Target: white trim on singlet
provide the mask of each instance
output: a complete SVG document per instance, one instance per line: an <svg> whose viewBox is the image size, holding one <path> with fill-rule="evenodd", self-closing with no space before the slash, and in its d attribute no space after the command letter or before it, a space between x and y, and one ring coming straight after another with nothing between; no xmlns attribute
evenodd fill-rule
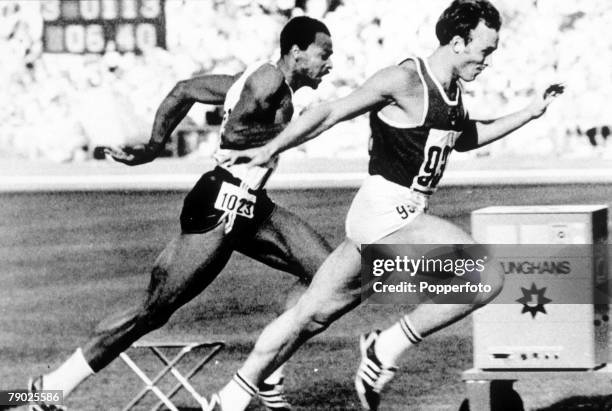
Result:
<svg viewBox="0 0 612 411"><path fill-rule="evenodd" d="M423 58L424 63L427 71L430 77L438 89L443 99L448 105L455 106L459 103L459 97L460 93L459 86L457 86L457 92L455 97L455 101L451 101L446 93L444 89L438 80L435 76L429 65L427 58Z"/></svg>
<svg viewBox="0 0 612 411"><path fill-rule="evenodd" d="M291 86L288 82L286 77L283 74L283 81L287 86L289 88L291 97L291 101L293 102L294 95L294 91ZM279 70L281 69L279 68L278 68L277 64L271 61L270 64L271 64L276 68Z"/></svg>
<svg viewBox="0 0 612 411"><path fill-rule="evenodd" d="M424 94L422 118L420 122L416 123L406 123L398 122L387 117L379 111L377 113L378 118L385 123L395 128L402 129L406 129L419 127L424 125L429 107L428 87L424 77L417 57L413 56L410 56L401 62L408 60L414 60L417 70L419 76L423 85Z"/></svg>

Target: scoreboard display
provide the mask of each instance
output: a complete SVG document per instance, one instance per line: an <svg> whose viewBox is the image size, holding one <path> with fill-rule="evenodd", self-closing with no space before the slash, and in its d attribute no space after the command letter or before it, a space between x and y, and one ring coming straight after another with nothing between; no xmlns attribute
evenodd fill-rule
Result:
<svg viewBox="0 0 612 411"><path fill-rule="evenodd" d="M120 52L134 52L153 47L166 47L164 6L165 0L41 0L41 10L44 22L43 35L43 43L44 51L52 53L103 53L106 49L108 43L112 41L116 46L116 50Z"/></svg>

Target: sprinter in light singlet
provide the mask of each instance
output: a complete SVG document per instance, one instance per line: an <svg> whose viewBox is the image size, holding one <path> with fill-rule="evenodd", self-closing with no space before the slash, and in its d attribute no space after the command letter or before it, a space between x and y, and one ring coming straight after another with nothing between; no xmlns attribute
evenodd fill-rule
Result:
<svg viewBox="0 0 612 411"><path fill-rule="evenodd" d="M276 165L276 157L258 167L219 166L203 175L186 197L180 218L181 233L170 242L155 262L146 296L131 309L105 319L94 330L91 339L54 371L32 379L29 383L30 391L62 390L65 398L89 376L101 370L140 337L164 325L175 311L201 293L219 274L235 250L269 266L295 275L301 284L288 294L286 307L293 305L331 250L326 241L299 217L272 202L264 189L265 183ZM254 64L238 75L206 75L179 82L157 109L150 141L143 146L131 148L106 148L107 153L118 161L132 166L152 161L160 154L177 124L183 119L195 102L210 104L224 104L220 149L244 149L261 146L277 136L290 121L294 110L292 102L293 92L303 87L317 88L322 79L331 69L332 43L329 30L322 22L308 17L296 17L287 23L280 35L281 56L278 62L262 62ZM283 375L280 366L270 378L256 387L250 387L242 381L236 382L254 394L258 392L267 409L286 410L290 407L283 394ZM38 410L62 409L54 405L41 403L33 406Z"/></svg>

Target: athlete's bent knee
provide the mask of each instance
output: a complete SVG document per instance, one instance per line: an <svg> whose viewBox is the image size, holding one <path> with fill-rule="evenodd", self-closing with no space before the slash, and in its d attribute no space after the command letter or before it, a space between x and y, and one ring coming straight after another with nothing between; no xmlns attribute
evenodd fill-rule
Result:
<svg viewBox="0 0 612 411"><path fill-rule="evenodd" d="M308 304L305 306L299 303L304 301L303 299L293 308L296 313L296 320L300 326L302 333L312 336L322 332L329 327L333 320L331 315L322 311L314 305Z"/></svg>
<svg viewBox="0 0 612 411"><path fill-rule="evenodd" d="M315 335L320 333L326 330L332 322L314 315L309 317L304 328L305 331L310 335Z"/></svg>
<svg viewBox="0 0 612 411"><path fill-rule="evenodd" d="M470 262L474 265L473 269L468 270L466 265L466 273L461 277L481 286L482 291L479 291L474 297L473 303L478 306L486 304L492 300L501 292L504 282L504 275L500 268L491 260L489 251L486 246L478 244L473 244L459 250L457 254L458 260L461 260L464 265Z"/></svg>
<svg viewBox="0 0 612 411"><path fill-rule="evenodd" d="M170 318L172 314L160 310L148 307L150 308L144 308L138 316L137 321L138 325L144 328L147 332L155 330L160 328L166 324Z"/></svg>
<svg viewBox="0 0 612 411"><path fill-rule="evenodd" d="M482 305L487 304L493 300L502 291L505 279L504 275L502 271L497 269L490 269L482 278L482 283L487 285L489 287L487 292L483 292L478 294L477 299L477 304Z"/></svg>

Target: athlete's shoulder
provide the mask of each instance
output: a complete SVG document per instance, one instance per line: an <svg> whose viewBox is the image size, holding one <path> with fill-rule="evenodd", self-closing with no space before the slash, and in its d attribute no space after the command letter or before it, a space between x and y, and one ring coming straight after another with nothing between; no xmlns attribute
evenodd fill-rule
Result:
<svg viewBox="0 0 612 411"><path fill-rule="evenodd" d="M386 67L379 71L376 75L385 86L388 89L395 94L399 93L406 94L404 93L419 95L423 93L423 85L417 64L412 60L405 60L402 63Z"/></svg>
<svg viewBox="0 0 612 411"><path fill-rule="evenodd" d="M407 84L418 89L422 89L422 77L418 58L412 56L405 59L400 63L397 66L403 73L407 82Z"/></svg>
<svg viewBox="0 0 612 411"><path fill-rule="evenodd" d="M246 80L246 86L255 92L255 94L262 96L268 96L277 93L280 89L286 85L284 75L281 70L271 63L264 63L252 72L250 76Z"/></svg>

